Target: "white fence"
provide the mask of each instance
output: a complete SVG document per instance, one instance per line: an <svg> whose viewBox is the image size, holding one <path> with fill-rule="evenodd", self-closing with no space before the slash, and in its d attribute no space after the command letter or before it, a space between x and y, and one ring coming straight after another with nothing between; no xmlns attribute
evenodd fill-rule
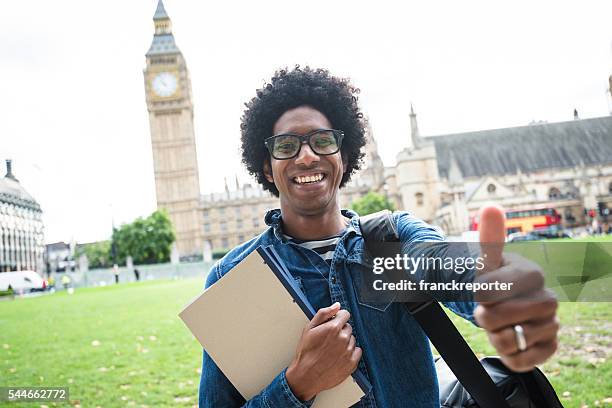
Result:
<svg viewBox="0 0 612 408"><path fill-rule="evenodd" d="M173 264L169 263L149 265L137 265L131 268L125 267L119 267L119 283L136 282L136 275L133 269L138 269L140 281L144 281L162 279L180 279L198 277L202 279L202 287L212 265L212 262L196 262L194 263L185 263ZM68 275L71 279L70 286L77 287L86 287L111 285L115 284L115 275L112 268L94 269L83 272L69 272ZM55 285L57 289L62 287L61 279L64 273L55 273Z"/></svg>

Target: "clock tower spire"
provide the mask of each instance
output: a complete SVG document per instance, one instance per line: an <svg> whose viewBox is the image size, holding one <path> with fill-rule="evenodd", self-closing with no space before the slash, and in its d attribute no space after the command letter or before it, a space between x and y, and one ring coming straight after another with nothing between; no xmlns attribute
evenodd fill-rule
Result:
<svg viewBox="0 0 612 408"><path fill-rule="evenodd" d="M174 228L178 250L181 255L188 255L201 253L203 243L198 214L200 198L198 165L194 132L192 95L190 79L185 59L176 44L172 31L171 21L166 11L162 0L159 0L153 18L155 30L152 42L146 54L146 64L144 75L146 101L149 118L156 190L157 207L167 209Z"/></svg>
<svg viewBox="0 0 612 408"><path fill-rule="evenodd" d="M155 13L153 18L155 26L155 34L158 35L167 34L171 34L171 22L169 17L166 11L162 0L159 0Z"/></svg>

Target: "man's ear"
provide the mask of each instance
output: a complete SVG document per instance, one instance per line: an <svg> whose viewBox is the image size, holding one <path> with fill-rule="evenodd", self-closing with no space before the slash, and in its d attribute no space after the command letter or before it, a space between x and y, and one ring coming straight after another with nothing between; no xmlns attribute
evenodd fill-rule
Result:
<svg viewBox="0 0 612 408"><path fill-rule="evenodd" d="M270 161L269 159L268 159L264 161L263 168L264 175L267 181L271 182L269 183L274 183L274 181L271 168Z"/></svg>

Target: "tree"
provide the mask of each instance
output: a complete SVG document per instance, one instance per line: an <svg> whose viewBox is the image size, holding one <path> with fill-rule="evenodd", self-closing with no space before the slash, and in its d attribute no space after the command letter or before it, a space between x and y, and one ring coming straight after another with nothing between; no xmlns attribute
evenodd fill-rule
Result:
<svg viewBox="0 0 612 408"><path fill-rule="evenodd" d="M389 200L386 196L374 192L370 192L359 199L355 201L351 204L351 208L355 211L361 216L367 215L373 213L386 209L388 209L392 211L395 210L394 206Z"/></svg>
<svg viewBox="0 0 612 408"><path fill-rule="evenodd" d="M157 210L148 217L144 219L140 217L131 223L123 225L113 231L112 242L116 248L117 264L125 264L127 256L132 256L133 260L135 264L149 264L167 262L170 260L171 247L175 240L175 236L169 216L165 210Z"/></svg>
<svg viewBox="0 0 612 408"><path fill-rule="evenodd" d="M75 253L75 258L77 261L82 254L86 255L88 262L90 268L104 268L112 266L111 249L111 242L108 240L90 243L77 246Z"/></svg>

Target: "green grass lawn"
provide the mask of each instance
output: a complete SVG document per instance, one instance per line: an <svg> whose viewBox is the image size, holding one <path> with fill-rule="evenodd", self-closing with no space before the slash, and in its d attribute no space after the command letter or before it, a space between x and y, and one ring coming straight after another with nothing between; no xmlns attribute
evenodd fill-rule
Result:
<svg viewBox="0 0 612 408"><path fill-rule="evenodd" d="M146 406L192 406L196 404L201 352L197 343L177 316L182 307L201 290L201 280L178 281L161 281L77 290L74 295L58 293L49 296L0 302L0 386L69 386L72 404L85 407ZM612 403L612 366L610 361L612 308L609 303L562 303L560 310L562 325L561 346L557 355L543 367L566 407L596 406L597 400L600 406ZM494 354L485 334L465 322L454 319L478 354ZM20 407L43 405L39 404L19 404Z"/></svg>
<svg viewBox="0 0 612 408"><path fill-rule="evenodd" d="M0 302L0 384L15 386L70 386L70 399L84 407L147 406L192 406L197 403L197 395L201 349L176 314L197 294L204 284L201 280L161 281L77 290L72 297L63 292L36 298Z"/></svg>
<svg viewBox="0 0 612 408"><path fill-rule="evenodd" d="M546 240L549 241L557 241L555 242L564 241L568 241L589 242L612 242L612 234L607 234L609 235L601 235L589 236L581 238L573 239L575 238L565 238Z"/></svg>

